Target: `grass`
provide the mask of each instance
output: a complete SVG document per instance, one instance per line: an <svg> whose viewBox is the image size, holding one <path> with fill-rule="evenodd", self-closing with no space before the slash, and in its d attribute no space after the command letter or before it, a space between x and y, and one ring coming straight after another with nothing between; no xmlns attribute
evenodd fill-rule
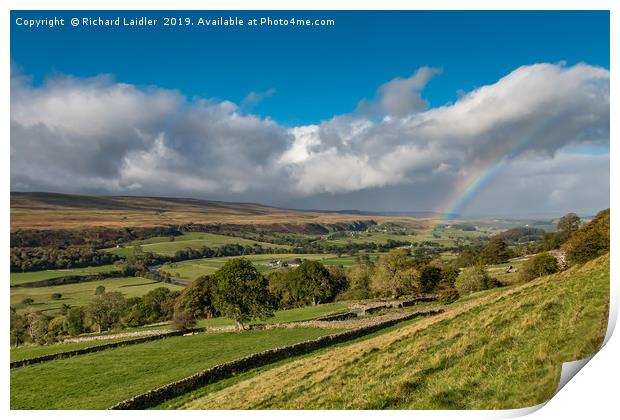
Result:
<svg viewBox="0 0 620 420"><path fill-rule="evenodd" d="M100 285L105 287L107 292L118 291L129 297L136 297L141 296L158 287L166 287L172 290L181 290L182 286L173 285L138 277L124 277L122 278L112 278L101 280L63 285L31 288L11 288L10 304L21 312L33 311L52 312L59 311L64 303L73 306L82 306L87 304L93 299L95 290ZM34 300L34 304L26 305L21 303L26 297ZM54 293L60 293L62 298L55 300L50 296Z"/></svg>
<svg viewBox="0 0 620 420"><path fill-rule="evenodd" d="M252 246L256 244L266 248L271 248L275 247L282 248L290 248L289 246L283 245L276 245L271 243L255 241L242 238L216 234L195 232L191 232L175 237L173 241L170 237L155 237L139 241L134 241L120 248L108 248L105 251L124 257L133 255L134 251L134 246L140 245L143 251L168 256L173 256L176 252L187 248L194 249L198 249L204 246L215 248L229 244L238 244L244 246Z"/></svg>
<svg viewBox="0 0 620 420"><path fill-rule="evenodd" d="M591 355L600 348L606 329L609 298L609 255L584 265L522 285L488 291L457 303L442 315L422 320L375 338L283 364L183 404L182 408L199 409L461 409L508 409L536 405L550 398L558 383L562 363Z"/></svg>
<svg viewBox="0 0 620 420"><path fill-rule="evenodd" d="M229 260L236 257L223 257L219 258L208 258L191 260L175 263L171 263L163 265L160 270L171 274L174 278L186 281L192 281L203 275L212 274L220 268ZM270 262L276 260L289 261L295 258L314 260L320 260L326 265L342 265L346 267L357 264L354 256L343 256L339 257L335 254L263 254L259 255L249 255L243 257L252 261L260 273L267 273L278 268L270 267Z"/></svg>
<svg viewBox="0 0 620 420"><path fill-rule="evenodd" d="M68 276L81 276L113 271L118 271L118 267L113 264L103 265L102 266L81 268L49 270L29 272L19 273L10 273L10 286L19 285L23 285L32 282L47 280Z"/></svg>
<svg viewBox="0 0 620 420"><path fill-rule="evenodd" d="M204 369L260 351L320 337L335 331L322 329L299 328L290 329L255 330L242 332L205 333L184 337L172 337L141 344L107 350L101 352L52 361L44 363L11 370L10 409L104 409L122 400L151 389L185 377Z"/></svg>
<svg viewBox="0 0 620 420"><path fill-rule="evenodd" d="M210 384L175 398L166 401L152 409L177 409L182 408L188 403L196 399L228 387L251 378L276 367L298 360L305 359L356 343L368 340L383 334L398 330L419 320L415 319L401 322L391 326L358 338L342 343L336 344L327 348L319 349L310 353L289 358L265 365L245 372L241 372L232 377Z"/></svg>

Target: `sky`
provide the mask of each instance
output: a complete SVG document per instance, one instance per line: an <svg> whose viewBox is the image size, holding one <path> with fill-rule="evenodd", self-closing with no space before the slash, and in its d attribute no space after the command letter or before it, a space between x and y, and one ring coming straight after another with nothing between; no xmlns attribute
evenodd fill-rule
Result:
<svg viewBox="0 0 620 420"><path fill-rule="evenodd" d="M11 190L194 197L235 201L253 201L286 207L336 210L456 212L463 215L552 216L571 211L589 215L609 206L609 13L603 12L176 12L171 15L191 18L193 23L202 17L335 19L335 26L315 27L274 26L268 27L79 27L29 28L17 25L16 18L135 17L146 15L161 22L170 12L13 12L11 16Z"/></svg>

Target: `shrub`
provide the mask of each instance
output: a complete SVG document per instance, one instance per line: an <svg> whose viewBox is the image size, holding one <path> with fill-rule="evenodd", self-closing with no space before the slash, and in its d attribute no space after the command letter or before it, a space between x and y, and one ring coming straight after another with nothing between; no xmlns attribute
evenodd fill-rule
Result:
<svg viewBox="0 0 620 420"><path fill-rule="evenodd" d="M460 295L457 289L453 288L449 288L441 291L438 299L439 303L444 304L450 304L454 302L460 298Z"/></svg>
<svg viewBox="0 0 620 420"><path fill-rule="evenodd" d="M484 265L475 265L477 266L468 267L462 270L456 280L455 287L461 295L488 289L493 286L493 282L486 271Z"/></svg>
<svg viewBox="0 0 620 420"><path fill-rule="evenodd" d="M547 253L542 253L527 260L524 265L519 276L521 281L529 281L535 278L555 273L559 270L557 259L553 256Z"/></svg>
<svg viewBox="0 0 620 420"><path fill-rule="evenodd" d="M185 310L181 309L177 309L174 313L172 319L172 328L175 330L183 330L192 327L196 323L195 319L190 311Z"/></svg>

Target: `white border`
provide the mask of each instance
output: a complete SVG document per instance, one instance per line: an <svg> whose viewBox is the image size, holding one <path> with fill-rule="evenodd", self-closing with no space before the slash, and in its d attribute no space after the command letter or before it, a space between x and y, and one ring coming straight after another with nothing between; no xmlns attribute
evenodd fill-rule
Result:
<svg viewBox="0 0 620 420"><path fill-rule="evenodd" d="M57 0L53 2L42 0L5 0L0 3L1 16L0 23L0 78L2 82L0 109L2 116L0 120L2 172L2 239L5 258L0 259L2 269L5 274L4 287L8 288L9 221L10 161L9 128L10 92L10 10L267 10L488 10L611 10L611 115L620 115L617 111L618 86L615 75L618 66L620 31L618 16L620 9L617 2L610 0L494 0L421 0L413 1L391 0L372 1L364 0L348 3L336 0L299 0L292 2L273 0L254 1L248 0L209 1L187 0L166 1L92 0L87 2L74 0ZM606 345L580 373L540 410L531 415L531 419L566 419L590 417L603 419L612 417L617 411L617 389L620 372L618 359L620 344L617 337L611 337ZM305 411L220 412L95 412L63 411L43 412L11 411L9 415L19 418L47 417L69 419L80 419L85 415L101 418L109 416L120 418L149 416L157 419L175 416L202 418L206 415L217 418L252 417L263 419L295 417L299 420L314 418L318 415L335 418L355 416L362 419L370 419L378 414L371 412ZM527 412L459 411L397 411L380 413L395 418L454 418L465 419L500 418L522 414ZM1 296L2 340L0 350L3 354L2 403L3 412L9 412L8 328L9 294L4 292ZM612 246L614 250L620 249L615 209L618 203L618 170L611 165ZM618 265L616 259L612 257L611 276L612 301L610 313L611 323L615 324L618 311ZM611 138L617 141L617 117L611 119ZM617 161L618 147L611 146L611 161Z"/></svg>

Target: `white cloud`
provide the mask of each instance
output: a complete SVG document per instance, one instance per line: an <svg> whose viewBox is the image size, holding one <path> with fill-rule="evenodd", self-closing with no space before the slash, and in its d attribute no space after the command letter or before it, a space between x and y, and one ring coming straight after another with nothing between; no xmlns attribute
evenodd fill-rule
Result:
<svg viewBox="0 0 620 420"><path fill-rule="evenodd" d="M533 178L546 176L540 162L558 162L553 173L562 174L564 184L550 183L540 193L548 197L548 207L575 205L575 188L591 177L586 166L572 166L566 158L558 159L564 149L577 145L609 144L609 70L583 64L570 67L550 63L520 67L495 83L462 95L454 104L430 109L419 93L439 69L422 68L409 77L393 79L378 88L375 99L362 102L355 112L313 125L287 128L270 119L248 114L246 109L274 92L250 93L240 107L229 101L196 100L190 103L176 91L154 88L143 89L113 81L108 75L85 80L60 76L36 88L19 76L13 78L11 97L11 184L13 189L202 196L294 203L296 199L321 195L316 201L325 205L327 196L366 192L375 194L378 188L409 186L417 198L435 197L437 188L449 190L462 173L483 168L502 159L521 170L534 170ZM608 196L608 169L595 172L603 178L603 198Z"/></svg>

